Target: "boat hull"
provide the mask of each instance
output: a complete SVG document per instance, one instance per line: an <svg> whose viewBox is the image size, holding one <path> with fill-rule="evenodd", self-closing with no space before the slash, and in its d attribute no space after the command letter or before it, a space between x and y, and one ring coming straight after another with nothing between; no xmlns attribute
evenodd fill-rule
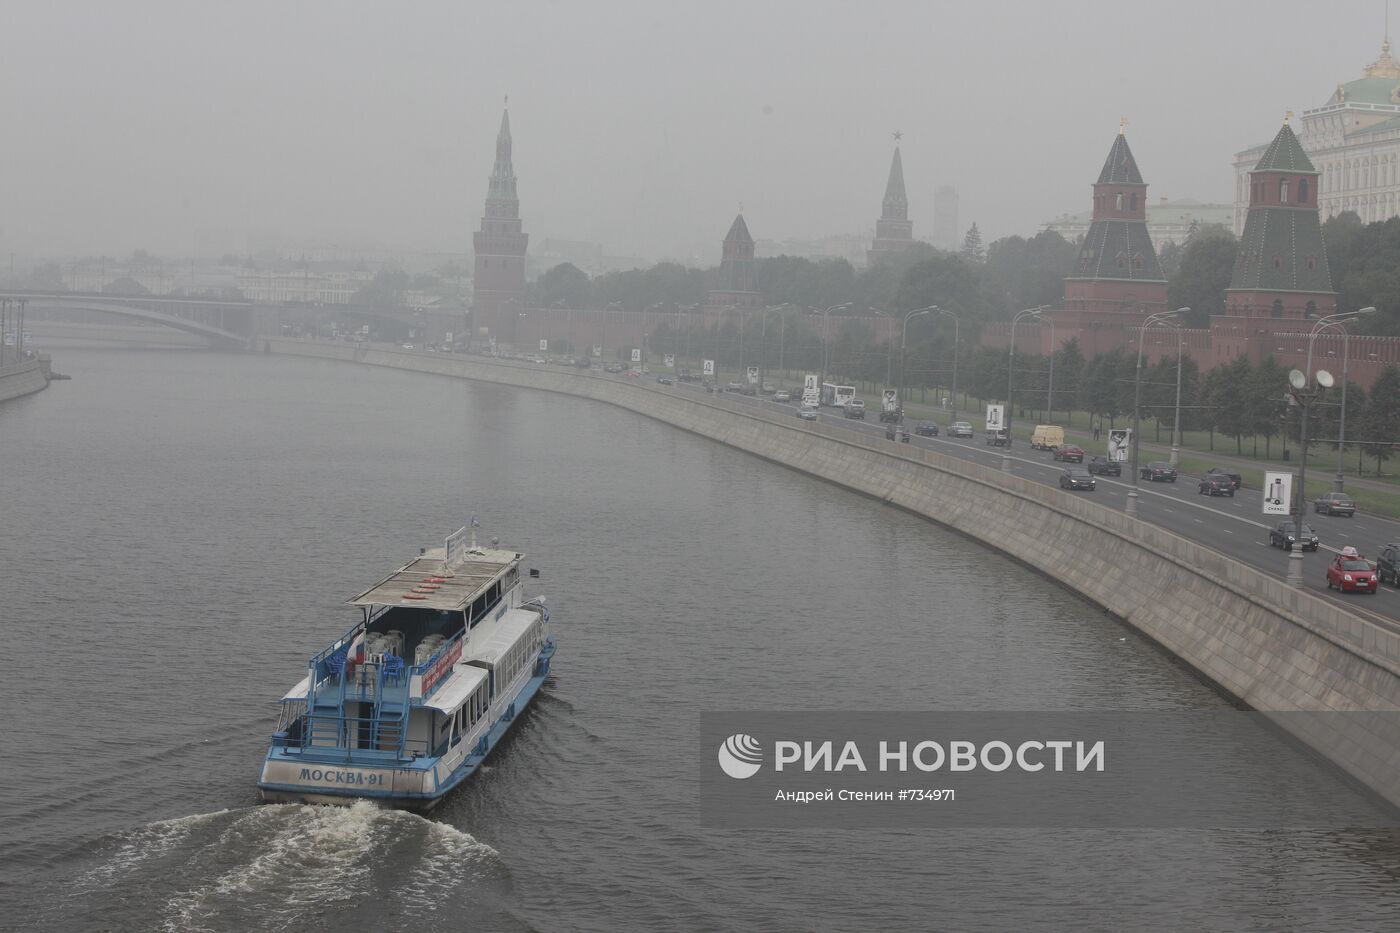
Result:
<svg viewBox="0 0 1400 933"><path fill-rule="evenodd" d="M322 757L302 750L272 749L268 753L258 785L263 803L292 803L347 806L361 799L375 800L389 807L421 813L431 810L478 769L530 705L549 674L554 645L550 638L538 657L535 669L508 704L505 713L494 722L478 743L445 777L438 778L436 767L443 758L419 758L410 763L359 760L352 756Z"/></svg>

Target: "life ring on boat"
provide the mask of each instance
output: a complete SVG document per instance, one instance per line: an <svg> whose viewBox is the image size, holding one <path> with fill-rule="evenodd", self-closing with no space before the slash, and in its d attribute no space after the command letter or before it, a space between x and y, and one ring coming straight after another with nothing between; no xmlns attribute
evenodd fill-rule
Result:
<svg viewBox="0 0 1400 933"><path fill-rule="evenodd" d="M424 595L411 593L407 593L401 598L408 600L425 600L427 597Z"/></svg>

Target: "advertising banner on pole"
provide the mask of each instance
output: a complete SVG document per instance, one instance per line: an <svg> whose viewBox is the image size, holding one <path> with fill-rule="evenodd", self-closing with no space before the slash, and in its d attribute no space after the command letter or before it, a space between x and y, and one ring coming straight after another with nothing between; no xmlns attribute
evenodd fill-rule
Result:
<svg viewBox="0 0 1400 933"><path fill-rule="evenodd" d="M602 345L593 345L593 356L596 357L601 358L602 354Z"/></svg>
<svg viewBox="0 0 1400 933"><path fill-rule="evenodd" d="M801 400L802 405L811 408L816 408L819 403L820 395L818 381L818 374L808 374L804 375L804 385Z"/></svg>
<svg viewBox="0 0 1400 933"><path fill-rule="evenodd" d="M1262 512L1266 515L1288 515L1291 511L1293 474L1282 472L1266 472L1264 480L1264 491Z"/></svg>
<svg viewBox="0 0 1400 933"><path fill-rule="evenodd" d="M757 384L759 376L759 369L755 366L748 366L746 372L748 384Z"/></svg>
<svg viewBox="0 0 1400 933"><path fill-rule="evenodd" d="M641 352L640 348L633 348L631 352L631 361L637 363L641 362Z"/></svg>
<svg viewBox="0 0 1400 933"><path fill-rule="evenodd" d="M539 339L539 350L542 352L548 352L548 339Z"/></svg>
<svg viewBox="0 0 1400 933"><path fill-rule="evenodd" d="M986 411L986 429L990 431L1001 430L1004 426L1004 405L998 404L988 404Z"/></svg>
<svg viewBox="0 0 1400 933"><path fill-rule="evenodd" d="M1108 457L1110 461L1122 463L1127 461L1131 442L1131 429L1113 429L1108 432Z"/></svg>
<svg viewBox="0 0 1400 933"><path fill-rule="evenodd" d="M897 394L897 390L889 389L884 389L882 395L882 410L888 412L896 411L898 409Z"/></svg>
<svg viewBox="0 0 1400 933"><path fill-rule="evenodd" d="M673 354L665 354L664 359L664 365L668 368L674 368L675 364L675 358Z"/></svg>
<svg viewBox="0 0 1400 933"><path fill-rule="evenodd" d="M450 343L453 341L454 332L446 332L444 335L445 342Z"/></svg>
<svg viewBox="0 0 1400 933"><path fill-rule="evenodd" d="M703 362L703 375L708 376L713 376L715 373L715 361L712 359L705 359Z"/></svg>

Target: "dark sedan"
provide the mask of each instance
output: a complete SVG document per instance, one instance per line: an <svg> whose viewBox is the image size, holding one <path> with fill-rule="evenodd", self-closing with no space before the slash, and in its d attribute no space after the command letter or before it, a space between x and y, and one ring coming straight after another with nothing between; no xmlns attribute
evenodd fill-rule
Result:
<svg viewBox="0 0 1400 933"><path fill-rule="evenodd" d="M1084 490L1093 491L1096 487L1096 479L1086 470L1079 467L1069 467L1064 470L1059 478L1060 488L1072 490Z"/></svg>
<svg viewBox="0 0 1400 933"><path fill-rule="evenodd" d="M1177 469L1166 462L1152 462L1140 468L1140 478L1154 482L1162 481L1175 483L1177 479Z"/></svg>
<svg viewBox="0 0 1400 933"><path fill-rule="evenodd" d="M1053 459L1057 461L1082 463L1085 455L1083 449L1076 445L1068 444L1062 444L1054 449L1053 454Z"/></svg>
<svg viewBox="0 0 1400 933"><path fill-rule="evenodd" d="M1290 549L1295 540L1296 523L1291 521L1281 523L1269 532L1269 543L1271 547L1280 547L1286 550ZM1301 550L1306 551L1317 551L1319 547L1319 539L1309 525L1302 525Z"/></svg>
<svg viewBox="0 0 1400 933"><path fill-rule="evenodd" d="M915 428L915 433L920 436L933 436L935 437L939 435L939 426L931 422L919 422Z"/></svg>
<svg viewBox="0 0 1400 933"><path fill-rule="evenodd" d="M1222 495L1231 497L1235 496L1235 488L1229 477L1222 474L1208 474L1200 479L1198 487L1199 494L1213 496Z"/></svg>
<svg viewBox="0 0 1400 933"><path fill-rule="evenodd" d="M1104 456L1095 456L1087 462L1087 469L1090 474L1100 475L1121 476L1121 464Z"/></svg>
<svg viewBox="0 0 1400 933"><path fill-rule="evenodd" d="M1238 489L1242 488L1242 474L1220 467L1213 467L1206 472L1205 476L1224 476L1230 480L1234 489Z"/></svg>
<svg viewBox="0 0 1400 933"><path fill-rule="evenodd" d="M1314 501L1314 513L1332 515L1342 515L1348 517L1353 517L1355 512L1355 505L1353 500L1344 493L1336 492L1330 492Z"/></svg>

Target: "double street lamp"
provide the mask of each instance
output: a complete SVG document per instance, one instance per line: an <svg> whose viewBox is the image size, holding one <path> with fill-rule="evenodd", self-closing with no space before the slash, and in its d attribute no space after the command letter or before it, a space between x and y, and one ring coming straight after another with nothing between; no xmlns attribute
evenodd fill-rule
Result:
<svg viewBox="0 0 1400 933"><path fill-rule="evenodd" d="M848 309L853 302L847 302L829 307L819 313L823 316L823 327L822 336L824 348L823 353L823 362L819 384L825 384L827 371L829 364L829 354L830 346L828 326L829 322L829 315L832 311Z"/></svg>
<svg viewBox="0 0 1400 933"><path fill-rule="evenodd" d="M789 306L786 302L775 306L768 306L763 309L762 316L762 329L761 338L758 394L762 396L766 383L766 359L767 355L766 326L769 315L774 312L780 312ZM782 329L780 336L780 347L779 366L782 370L783 342L785 335L785 318L779 313L780 322Z"/></svg>
<svg viewBox="0 0 1400 933"><path fill-rule="evenodd" d="M907 347L907 330L910 319L915 316L925 315L933 311L938 310L936 305L931 305L926 307L915 309L905 313L903 320L901 343L901 364L900 368L899 405L901 409L907 403L906 392L908 381L906 377Z"/></svg>
<svg viewBox="0 0 1400 933"><path fill-rule="evenodd" d="M1338 466L1334 482L1336 492L1344 492L1344 447L1346 406L1349 356L1349 332L1345 325L1362 315L1376 312L1374 305L1355 310L1331 314L1317 320L1310 331L1308 344L1306 372L1311 371L1314 340L1321 332L1333 327L1343 336L1343 364L1341 390L1341 402L1337 451ZM1302 454L1306 458L1306 448Z"/></svg>
<svg viewBox="0 0 1400 933"><path fill-rule="evenodd" d="M1302 450L1300 459L1299 484L1292 504L1294 520L1294 536L1290 550L1286 583L1301 589L1304 585L1303 570L1303 517L1305 498L1306 467L1308 443L1308 411L1309 403L1333 385L1333 378L1327 370L1318 370L1313 377L1302 371L1294 369L1289 372L1290 395L1301 408L1300 443ZM1311 368L1311 353L1307 365ZM1310 385L1310 379L1315 379L1315 383Z"/></svg>
<svg viewBox="0 0 1400 933"><path fill-rule="evenodd" d="M1140 327L1138 333L1138 351L1135 370L1134 391L1133 422L1131 445L1131 480L1126 505L1126 514L1136 518L1139 493L1140 402L1143 353L1146 333L1153 326L1175 326L1166 322L1174 320L1177 316L1190 310L1187 306L1175 310L1158 312L1148 316Z"/></svg>
<svg viewBox="0 0 1400 933"><path fill-rule="evenodd" d="M960 339L959 333L960 325L958 316L952 312L935 305L930 307L930 311L947 316L952 319L954 326L954 338L952 358L952 381L951 392L952 396L951 409L951 421L957 421L957 370Z"/></svg>
<svg viewBox="0 0 1400 933"><path fill-rule="evenodd" d="M1016 325L1024 318L1031 317L1039 320L1041 312L1049 306L1043 305L1017 312L1013 317L1011 324L1008 369L1008 388L1006 400L1006 409L1003 420L1003 428L1005 434L1001 464L1002 471L1010 472L1011 467L1011 455L1010 451L1011 437L1012 406Z"/></svg>

